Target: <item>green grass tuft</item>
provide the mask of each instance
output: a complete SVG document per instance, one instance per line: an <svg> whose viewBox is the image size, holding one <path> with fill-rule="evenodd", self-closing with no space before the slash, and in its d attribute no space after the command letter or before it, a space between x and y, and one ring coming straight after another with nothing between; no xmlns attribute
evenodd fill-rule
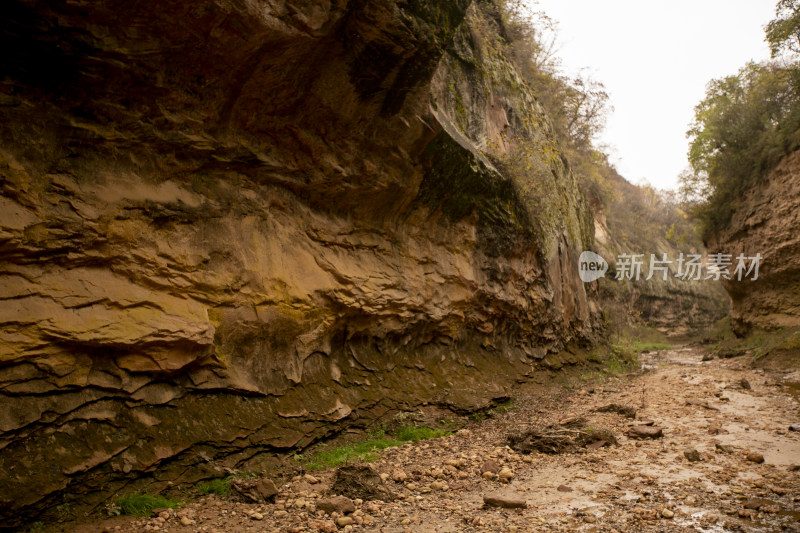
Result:
<svg viewBox="0 0 800 533"><path fill-rule="evenodd" d="M449 431L441 429L434 429L423 426L407 426L399 429L396 433L397 439L404 442L417 442L421 440L426 440L443 437L451 433Z"/></svg>
<svg viewBox="0 0 800 533"><path fill-rule="evenodd" d="M388 435L383 431L378 431L371 433L369 439L359 442L347 444L333 448L320 450L307 459L302 454L295 457L304 464L305 468L312 470L321 470L338 466L350 462L371 462L377 460L379 451L387 448L400 446L406 442L416 442L445 436L451 433L446 430L429 428L424 426L403 426L394 432L394 435Z"/></svg>
<svg viewBox="0 0 800 533"><path fill-rule="evenodd" d="M133 516L149 516L153 509L164 508L177 508L181 506L182 502L157 495L156 496L142 493L136 494L129 494L119 497L115 502L123 514Z"/></svg>
<svg viewBox="0 0 800 533"><path fill-rule="evenodd" d="M231 477L220 478L200 484L198 489L201 494L214 494L220 496L226 496L230 494L231 490Z"/></svg>
<svg viewBox="0 0 800 533"><path fill-rule="evenodd" d="M631 349L636 352L668 350L673 348L673 346L667 343L655 342L635 342L631 345Z"/></svg>

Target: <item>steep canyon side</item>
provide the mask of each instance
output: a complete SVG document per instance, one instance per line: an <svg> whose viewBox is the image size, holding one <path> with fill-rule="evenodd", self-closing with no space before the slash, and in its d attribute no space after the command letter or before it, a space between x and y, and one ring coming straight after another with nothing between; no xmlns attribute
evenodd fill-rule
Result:
<svg viewBox="0 0 800 533"><path fill-rule="evenodd" d="M507 394L507 386L543 365L557 367L597 333L597 309L577 275L577 256L592 239L591 215L570 171L562 160L541 107L490 37L500 27L491 2L222 0L75 3L14 0L2 5L2 63L0 81L0 442L0 522L13 526L32 514L74 498L87 506L99 505L114 491L192 482L231 467L262 468L276 453L302 448L351 424L365 424L389 413L427 403L468 411Z"/></svg>
<svg viewBox="0 0 800 533"><path fill-rule="evenodd" d="M738 201L731 220L725 229L710 239L708 252L730 254L735 265L737 256L743 254L747 257L761 256L758 279L733 280L723 281L732 302L731 314L734 331L742 335L752 328L772 330L779 328L800 328L800 230L800 152L794 152L756 183L749 187Z"/></svg>
<svg viewBox="0 0 800 533"><path fill-rule="evenodd" d="M721 283L711 279L682 279L679 270L679 257L694 255L707 256L707 251L699 237L692 232L687 214L673 204L662 204L645 189L628 182L613 170L607 174L613 186L614 196L605 207L593 202L595 234L593 249L610 262L609 273L599 282L599 295L602 308L611 321L618 326L627 322L646 324L664 334L679 337L691 337L705 334L730 313L730 301ZM618 259L625 254L639 256L643 263L639 280L616 280L619 268ZM666 266L668 272L655 270L649 280L652 258L667 263L656 263L655 267ZM688 221L676 229L676 223L669 224L671 219Z"/></svg>

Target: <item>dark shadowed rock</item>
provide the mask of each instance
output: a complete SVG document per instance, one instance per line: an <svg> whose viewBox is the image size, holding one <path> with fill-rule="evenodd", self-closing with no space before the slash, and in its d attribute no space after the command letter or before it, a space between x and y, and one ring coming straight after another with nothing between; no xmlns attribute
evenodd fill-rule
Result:
<svg viewBox="0 0 800 533"><path fill-rule="evenodd" d="M596 410L598 412L610 412L619 414L631 419L636 419L636 411L633 407L614 403L601 407Z"/></svg>
<svg viewBox="0 0 800 533"><path fill-rule="evenodd" d="M693 462L697 462L701 461L701 457L697 449L691 448L690 449L684 450L683 454L688 461Z"/></svg>
<svg viewBox="0 0 800 533"><path fill-rule="evenodd" d="M336 472L331 490L331 492L354 499L392 501L397 497L387 487L379 475L369 465L346 465L338 468Z"/></svg>

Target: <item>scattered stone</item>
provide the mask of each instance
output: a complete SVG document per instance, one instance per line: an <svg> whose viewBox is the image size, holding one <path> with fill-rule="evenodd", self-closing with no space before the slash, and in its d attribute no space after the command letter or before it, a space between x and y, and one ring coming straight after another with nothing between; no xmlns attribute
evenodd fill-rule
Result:
<svg viewBox="0 0 800 533"><path fill-rule="evenodd" d="M493 474L497 474L500 469L500 465L494 460L489 459L483 462L481 466L481 473L489 472Z"/></svg>
<svg viewBox="0 0 800 533"><path fill-rule="evenodd" d="M738 511L738 516L742 518L747 518L752 519L756 517L757 513L757 511L750 509L743 509Z"/></svg>
<svg viewBox="0 0 800 533"><path fill-rule="evenodd" d="M716 443L715 445L715 449L720 452L725 453L732 454L730 453L735 453L736 449L734 446L724 444Z"/></svg>
<svg viewBox="0 0 800 533"><path fill-rule="evenodd" d="M583 429L582 429L579 435L576 439L576 444L589 447L587 446L601 441L605 443L617 445L618 443L616 438L612 432L608 429L603 427L588 427Z"/></svg>
<svg viewBox="0 0 800 533"><path fill-rule="evenodd" d="M262 478L258 479L236 479L232 480L231 485L232 489L244 498L256 503L273 500L278 493L278 490L273 481L267 478Z"/></svg>
<svg viewBox="0 0 800 533"><path fill-rule="evenodd" d="M344 528L343 527L354 524L355 522L354 518L353 518L349 516L344 516L336 519L336 524L340 527Z"/></svg>
<svg viewBox="0 0 800 533"><path fill-rule="evenodd" d="M186 526L190 526L195 524L195 521L185 516L184 516L180 518L180 521L181 525Z"/></svg>
<svg viewBox="0 0 800 533"><path fill-rule="evenodd" d="M316 502L316 508L327 513L337 512L341 514L347 514L355 512L356 508L355 504L351 499L344 496L337 495L327 498L321 499Z"/></svg>
<svg viewBox="0 0 800 533"><path fill-rule="evenodd" d="M324 533L337 533L338 529L337 525L331 520L322 521L322 520L311 521L311 527L317 531Z"/></svg>
<svg viewBox="0 0 800 533"><path fill-rule="evenodd" d="M752 388L748 380L744 378L743 378L739 381L739 385L742 389L747 390L751 390Z"/></svg>
<svg viewBox="0 0 800 533"><path fill-rule="evenodd" d="M780 495L784 495L788 493L788 491L784 488L773 485L769 486L769 489L776 494Z"/></svg>
<svg viewBox="0 0 800 533"><path fill-rule="evenodd" d="M691 462L697 462L701 461L701 457L698 451L699 450L693 449L695 448L686 449L683 453L687 460Z"/></svg>
<svg viewBox="0 0 800 533"><path fill-rule="evenodd" d="M486 507L496 507L512 509L515 508L526 508L527 504L525 500L519 499L498 494L490 494L483 497L484 505Z"/></svg>
<svg viewBox="0 0 800 533"><path fill-rule="evenodd" d="M557 487L557 491L562 492L573 492L574 488L573 490L571 487L564 485L560 485Z"/></svg>
<svg viewBox="0 0 800 533"><path fill-rule="evenodd" d="M631 419L635 419L636 415L636 411L633 407L613 403L596 409L597 412L610 412L619 414Z"/></svg>
<svg viewBox="0 0 800 533"><path fill-rule="evenodd" d="M393 481L401 483L407 480L408 479L408 475L404 471L400 470L395 470L392 474L391 478L392 476Z"/></svg>
<svg viewBox="0 0 800 533"><path fill-rule="evenodd" d="M638 425L630 428L627 433L630 438L639 439L655 439L663 437L663 432L660 427L650 426Z"/></svg>
<svg viewBox="0 0 800 533"><path fill-rule="evenodd" d="M588 450L596 450L604 446L607 446L609 443L603 440L598 440L586 446L587 451Z"/></svg>
<svg viewBox="0 0 800 533"><path fill-rule="evenodd" d="M318 484L319 480L315 477L314 476L309 474L305 474L303 477L303 480L310 484Z"/></svg>
<svg viewBox="0 0 800 533"><path fill-rule="evenodd" d="M666 519L670 519L674 517L674 512L671 510L667 509L663 509L660 513L662 517Z"/></svg>
<svg viewBox="0 0 800 533"><path fill-rule="evenodd" d="M514 475L513 471L509 468L507 467L503 467L498 474L498 477L502 480L507 482L511 480L514 476Z"/></svg>
<svg viewBox="0 0 800 533"><path fill-rule="evenodd" d="M764 458L762 454L755 452L749 452L746 456L747 461L759 464L764 463Z"/></svg>
<svg viewBox="0 0 800 533"><path fill-rule="evenodd" d="M789 431L800 432L800 423L795 423L797 424L791 424L789 427Z"/></svg>
<svg viewBox="0 0 800 533"><path fill-rule="evenodd" d="M259 521L264 519L264 515L258 512L255 512L249 515L251 519Z"/></svg>

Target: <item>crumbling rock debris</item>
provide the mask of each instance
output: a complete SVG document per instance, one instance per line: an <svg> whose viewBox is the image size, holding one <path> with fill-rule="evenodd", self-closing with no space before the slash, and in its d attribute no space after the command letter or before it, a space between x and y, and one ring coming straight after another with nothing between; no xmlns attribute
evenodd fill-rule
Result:
<svg viewBox="0 0 800 533"><path fill-rule="evenodd" d="M591 425L584 417L564 422L559 426L533 427L521 432L508 435L508 445L517 452L526 454L535 452L550 454L556 454L570 452L579 447L586 447L590 449L596 449L606 445L618 443L616 437L609 429Z"/></svg>
<svg viewBox="0 0 800 533"><path fill-rule="evenodd" d="M604 406L595 410L598 412L610 412L619 414L631 419L636 419L636 410L629 406L613 403Z"/></svg>
<svg viewBox="0 0 800 533"><path fill-rule="evenodd" d="M231 483L231 488L242 497L247 500L258 503L273 500L279 491L273 481L267 478L261 478L259 479L234 479Z"/></svg>
<svg viewBox="0 0 800 533"><path fill-rule="evenodd" d="M354 499L391 501L397 498L386 486L380 475L367 465L346 465L338 468L335 475L333 484L331 488L331 492Z"/></svg>

